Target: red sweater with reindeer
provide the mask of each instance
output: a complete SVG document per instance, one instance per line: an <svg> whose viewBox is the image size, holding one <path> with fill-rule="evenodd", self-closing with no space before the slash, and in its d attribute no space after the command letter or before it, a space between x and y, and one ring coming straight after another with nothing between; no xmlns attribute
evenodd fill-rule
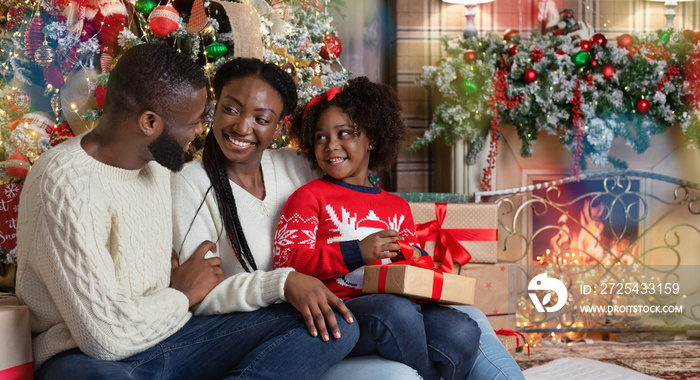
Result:
<svg viewBox="0 0 700 380"><path fill-rule="evenodd" d="M371 234L384 229L397 230L407 244L419 246L410 207L403 198L384 191L377 187L367 187L348 184L328 176L324 176L301 187L290 196L281 215L275 238L274 247L275 252L274 261L275 268L292 267L297 271L319 278L333 293L342 298L361 296L365 262L362 258L359 241Z"/></svg>

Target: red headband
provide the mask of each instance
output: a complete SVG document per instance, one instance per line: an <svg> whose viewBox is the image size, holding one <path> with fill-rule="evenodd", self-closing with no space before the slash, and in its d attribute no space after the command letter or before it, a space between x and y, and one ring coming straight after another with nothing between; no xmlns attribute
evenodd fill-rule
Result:
<svg viewBox="0 0 700 380"><path fill-rule="evenodd" d="M308 111L311 106L318 103L324 99L324 97L327 101L331 101L340 91L340 88L329 88L325 93L314 98L306 105L302 118L305 118Z"/></svg>

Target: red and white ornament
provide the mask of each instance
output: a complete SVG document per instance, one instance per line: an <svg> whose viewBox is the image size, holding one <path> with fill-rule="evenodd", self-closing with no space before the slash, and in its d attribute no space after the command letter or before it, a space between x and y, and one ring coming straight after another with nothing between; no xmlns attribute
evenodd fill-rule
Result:
<svg viewBox="0 0 700 380"><path fill-rule="evenodd" d="M25 112L30 109L31 100L30 96L22 90L17 88L18 89L13 89L7 93L6 97L8 108L13 111L21 113Z"/></svg>
<svg viewBox="0 0 700 380"><path fill-rule="evenodd" d="M338 58L342 52L342 44L339 38L335 36L331 35L326 35L323 40L323 44L320 53L321 57L326 60L332 60Z"/></svg>
<svg viewBox="0 0 700 380"><path fill-rule="evenodd" d="M10 156L5 162L5 169L8 175L17 178L21 178L25 176L28 172L31 166L28 160L25 156L20 153L15 153Z"/></svg>
<svg viewBox="0 0 700 380"><path fill-rule="evenodd" d="M168 35L179 27L179 21L180 17L178 11L168 3L168 4L157 7L151 11L148 20L151 31L157 36L165 39Z"/></svg>
<svg viewBox="0 0 700 380"><path fill-rule="evenodd" d="M651 105L648 99L641 99L637 101L636 106L636 110L641 113L645 113L649 111Z"/></svg>

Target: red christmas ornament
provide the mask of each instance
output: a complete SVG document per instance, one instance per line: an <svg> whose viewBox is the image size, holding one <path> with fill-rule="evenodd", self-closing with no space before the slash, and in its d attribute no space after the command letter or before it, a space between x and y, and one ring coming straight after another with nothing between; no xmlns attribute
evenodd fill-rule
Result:
<svg viewBox="0 0 700 380"><path fill-rule="evenodd" d="M534 62L540 62L541 60L544 56L543 50L539 49L534 49L531 54L532 59L536 61Z"/></svg>
<svg viewBox="0 0 700 380"><path fill-rule="evenodd" d="M602 72L604 79L608 79L612 78L616 71L615 67L610 64L606 64L601 66L601 74Z"/></svg>
<svg viewBox="0 0 700 380"><path fill-rule="evenodd" d="M516 44L511 44L508 48L508 54L512 56L518 53L518 48Z"/></svg>
<svg viewBox="0 0 700 380"><path fill-rule="evenodd" d="M24 44L26 52L28 57L33 57L36 51L43 43L44 36L43 34L44 22L40 16L37 16L31 19L24 35Z"/></svg>
<svg viewBox="0 0 700 380"><path fill-rule="evenodd" d="M28 160L25 156L20 153L15 153L10 156L5 162L5 169L8 175L17 178L21 178L25 176L28 172L31 166Z"/></svg>
<svg viewBox="0 0 700 380"><path fill-rule="evenodd" d="M71 71L78 61L78 56L77 47L73 46L69 51L64 58L61 63L61 65L64 69L70 71L70 69Z"/></svg>
<svg viewBox="0 0 700 380"><path fill-rule="evenodd" d="M561 56L565 55L565 52L564 52L560 50L556 50L555 53L556 54Z"/></svg>
<svg viewBox="0 0 700 380"><path fill-rule="evenodd" d="M592 59L591 62L591 66L594 67L598 66L598 61L594 59Z"/></svg>
<svg viewBox="0 0 700 380"><path fill-rule="evenodd" d="M589 51L593 43L592 42L587 40L584 40L579 42L579 46L582 50Z"/></svg>
<svg viewBox="0 0 700 380"><path fill-rule="evenodd" d="M508 41L513 37L519 33L517 30L513 29L507 29L504 34L503 40Z"/></svg>
<svg viewBox="0 0 700 380"><path fill-rule="evenodd" d="M538 74L535 70L531 68L527 68L524 72L523 75L523 79L528 83L532 83L537 80L538 76Z"/></svg>
<svg viewBox="0 0 700 380"><path fill-rule="evenodd" d="M101 109L102 107L103 109L106 96L106 88L102 85L98 85L95 90L95 99L97 104Z"/></svg>
<svg viewBox="0 0 700 380"><path fill-rule="evenodd" d="M649 111L651 106L650 102L646 99L641 99L637 101L636 106L636 110L641 113L645 113Z"/></svg>
<svg viewBox="0 0 700 380"><path fill-rule="evenodd" d="M607 39L604 35L599 33L600 34L596 34L591 38L591 42L594 44L597 44L601 46L601 47L605 47L607 44Z"/></svg>
<svg viewBox="0 0 700 380"><path fill-rule="evenodd" d="M44 76L47 82L47 83L51 84L54 88L59 89L63 87L65 83L63 75L60 69L57 65L51 65L43 70Z"/></svg>
<svg viewBox="0 0 700 380"><path fill-rule="evenodd" d="M339 38L335 36L331 35L326 35L324 38L323 43L320 54L323 59L328 60L332 60L337 58L341 55L342 51L342 44Z"/></svg>
<svg viewBox="0 0 700 380"><path fill-rule="evenodd" d="M148 18L150 30L157 36L165 39L168 35L179 27L179 14L175 8L169 4L159 6L152 10Z"/></svg>
<svg viewBox="0 0 700 380"><path fill-rule="evenodd" d="M618 47L623 48L630 48L635 43L634 39L631 35L627 34L621 34L617 39Z"/></svg>
<svg viewBox="0 0 700 380"><path fill-rule="evenodd" d="M13 89L7 93L6 98L7 104L9 109L15 112L22 113L28 111L30 107L31 103L31 99L29 95L24 91L17 88Z"/></svg>
<svg viewBox="0 0 700 380"><path fill-rule="evenodd" d="M477 55L475 51L470 49L464 52L463 57L467 62L472 62L476 59Z"/></svg>

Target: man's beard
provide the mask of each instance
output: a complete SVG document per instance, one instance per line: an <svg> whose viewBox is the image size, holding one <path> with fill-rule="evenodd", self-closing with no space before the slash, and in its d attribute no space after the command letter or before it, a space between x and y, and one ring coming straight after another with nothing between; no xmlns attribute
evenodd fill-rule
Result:
<svg viewBox="0 0 700 380"><path fill-rule="evenodd" d="M184 153L180 145L171 135L166 127L159 137L148 146L148 149L156 162L165 167L176 172L183 168L185 161Z"/></svg>

